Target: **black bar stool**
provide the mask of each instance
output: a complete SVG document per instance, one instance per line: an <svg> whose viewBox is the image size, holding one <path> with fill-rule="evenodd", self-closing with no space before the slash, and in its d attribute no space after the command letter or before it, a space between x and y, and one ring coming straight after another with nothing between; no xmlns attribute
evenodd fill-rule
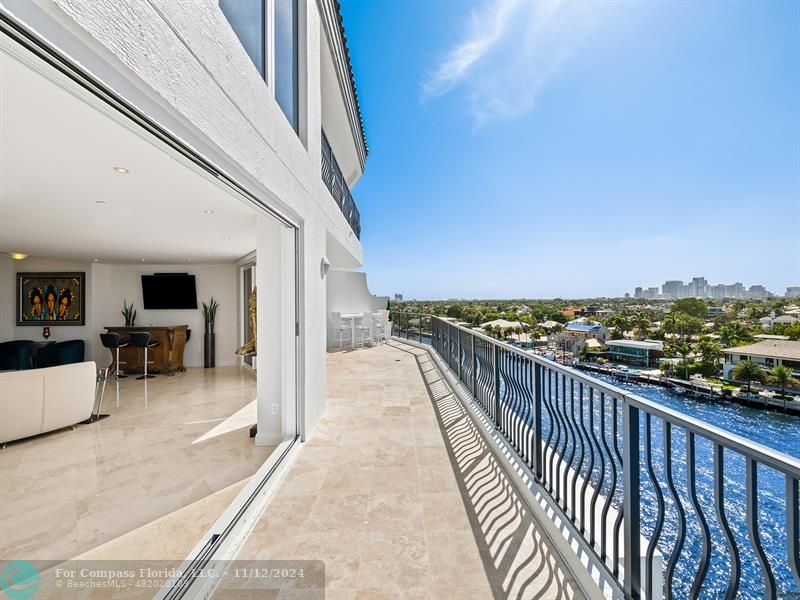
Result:
<svg viewBox="0 0 800 600"><path fill-rule="evenodd" d="M100 334L102 345L107 348L108 348L112 355L112 364L108 367L113 367L113 371L116 379L126 378L128 376L120 373L119 365L127 363L119 361L119 349L126 347L129 345L127 340L123 340L119 334L114 332Z"/></svg>
<svg viewBox="0 0 800 600"><path fill-rule="evenodd" d="M144 371L143 375L136 378L138 380L144 380L154 378L154 375L149 375L147 369L148 364L150 364L155 361L148 361L148 350L160 346L160 342L156 341L151 341L151 333L144 331L146 332L130 332L129 337L131 345L137 348L144 348Z"/></svg>

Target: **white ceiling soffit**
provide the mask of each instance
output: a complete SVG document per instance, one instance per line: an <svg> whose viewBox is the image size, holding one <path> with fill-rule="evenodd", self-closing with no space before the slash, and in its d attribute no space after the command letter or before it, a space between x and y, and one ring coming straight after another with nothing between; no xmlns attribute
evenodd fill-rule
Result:
<svg viewBox="0 0 800 600"><path fill-rule="evenodd" d="M16 251L27 255L89 261L166 263L185 262L231 262L255 249L255 209L211 179L172 155L144 131L131 130L18 58L0 50L0 252ZM120 174L114 167L128 170Z"/></svg>

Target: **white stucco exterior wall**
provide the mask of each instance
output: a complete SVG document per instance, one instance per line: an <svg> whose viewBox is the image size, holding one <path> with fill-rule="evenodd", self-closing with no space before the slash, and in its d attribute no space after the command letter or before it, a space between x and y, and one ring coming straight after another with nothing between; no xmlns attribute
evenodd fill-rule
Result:
<svg viewBox="0 0 800 600"><path fill-rule="evenodd" d="M267 83L262 80L219 8L217 0L41 0L28 3L0 0L0 7L46 39L60 51L140 109L299 226L301 349L304 366L303 393L305 400L306 430L314 427L325 407L326 289L318 268L330 235L349 253L356 264L362 264L363 250L321 179L321 130L320 41L323 35L317 2L301 0L301 136L296 134L282 113Z"/></svg>

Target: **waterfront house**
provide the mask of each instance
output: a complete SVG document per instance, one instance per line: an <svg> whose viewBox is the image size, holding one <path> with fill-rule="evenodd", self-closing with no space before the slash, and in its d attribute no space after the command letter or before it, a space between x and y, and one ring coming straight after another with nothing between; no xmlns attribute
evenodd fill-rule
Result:
<svg viewBox="0 0 800 600"><path fill-rule="evenodd" d="M775 366L782 365L791 368L795 377L800 376L800 341L769 339L747 345L723 349L724 357L723 374L726 379L731 379L731 371L738 362L745 360L749 360L768 370Z"/></svg>
<svg viewBox="0 0 800 600"><path fill-rule="evenodd" d="M586 340L591 339L595 339L602 343L609 337L609 330L603 325L596 323L588 322L584 319L568 322L562 331L551 335L551 342L555 343L559 348L568 352L575 352L585 344Z"/></svg>
<svg viewBox="0 0 800 600"><path fill-rule="evenodd" d="M609 340L605 342L608 349L606 355L609 360L645 367L652 367L657 365L659 360L664 357L663 343L655 340L642 341L636 340Z"/></svg>

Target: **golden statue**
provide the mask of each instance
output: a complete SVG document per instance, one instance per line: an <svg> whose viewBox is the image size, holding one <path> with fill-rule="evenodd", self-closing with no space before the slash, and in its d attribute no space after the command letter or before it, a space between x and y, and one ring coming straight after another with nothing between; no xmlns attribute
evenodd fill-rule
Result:
<svg viewBox="0 0 800 600"><path fill-rule="evenodd" d="M244 345L237 349L236 354L241 356L252 355L256 355L257 322L257 288L254 288L249 297L248 302L248 311L251 333L251 339Z"/></svg>

